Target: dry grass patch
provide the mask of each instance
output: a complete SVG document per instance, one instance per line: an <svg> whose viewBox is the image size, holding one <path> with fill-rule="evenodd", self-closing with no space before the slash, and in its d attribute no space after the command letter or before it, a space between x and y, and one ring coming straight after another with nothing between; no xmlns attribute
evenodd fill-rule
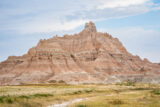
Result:
<svg viewBox="0 0 160 107"><path fill-rule="evenodd" d="M150 105L159 104L158 100L160 97L158 94L153 94L155 93L159 93L159 91L153 91L154 89L158 89L160 85L136 84L134 86L118 85L107 85L97 84L99 85L93 84L77 85L57 84L24 84L21 86L6 86L0 87L0 107L43 107L49 105L60 103L71 100L79 98L89 98L89 99L73 105L74 106L70 105L69 107L98 107L115 106L113 105L124 106L130 106L128 105L139 103L137 104L143 105L147 104ZM126 99L135 99L133 100L127 100L126 102ZM149 103L146 102L150 99ZM152 88L146 88L150 86ZM138 101L141 101L142 103L138 102Z"/></svg>

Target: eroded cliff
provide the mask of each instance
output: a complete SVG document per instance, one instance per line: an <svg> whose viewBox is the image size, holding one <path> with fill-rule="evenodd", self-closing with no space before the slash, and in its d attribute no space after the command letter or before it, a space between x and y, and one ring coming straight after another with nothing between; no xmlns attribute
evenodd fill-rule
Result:
<svg viewBox="0 0 160 107"><path fill-rule="evenodd" d="M58 81L62 80L66 82L71 84L88 83L113 83L128 80L141 82L145 82L160 83L160 65L151 63L146 59L142 60L139 56L134 56L125 49L122 44L118 39L113 37L107 33L103 33L97 32L96 28L93 22L86 23L83 31L77 34L71 35L65 35L62 37L58 37L56 36L46 40L40 40L37 46L33 47L34 48L29 49L28 53L22 56L11 56L5 61L0 63L0 85L9 85L27 83L47 83L51 81Z"/></svg>

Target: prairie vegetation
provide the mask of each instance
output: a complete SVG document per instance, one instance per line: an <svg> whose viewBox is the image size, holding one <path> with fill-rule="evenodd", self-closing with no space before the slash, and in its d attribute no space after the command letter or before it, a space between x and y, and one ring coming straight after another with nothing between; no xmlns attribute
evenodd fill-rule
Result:
<svg viewBox="0 0 160 107"><path fill-rule="evenodd" d="M160 85L158 84L146 84L138 83L125 82L121 83L113 84L108 85L96 84L72 85L62 84L64 83L56 84L29 84L17 86L1 86L0 89L0 107L45 107L49 105L58 104L67 101L69 101L80 98L87 98L87 99L77 103L68 105L67 107L120 107L145 107L159 107L160 105Z"/></svg>

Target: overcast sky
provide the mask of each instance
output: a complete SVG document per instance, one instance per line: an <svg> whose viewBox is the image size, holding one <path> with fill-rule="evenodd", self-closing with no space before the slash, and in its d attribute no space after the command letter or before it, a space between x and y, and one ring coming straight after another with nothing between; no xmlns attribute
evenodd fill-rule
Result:
<svg viewBox="0 0 160 107"><path fill-rule="evenodd" d="M160 0L0 0L0 61L6 60L8 56L14 55L18 56L27 53L28 49L36 45L39 40L45 38L49 38L57 34L61 36L62 35L68 33L76 33L80 32L83 28L85 23L89 21L93 21L96 25L98 31L110 33L113 37L117 37L123 44L127 49L130 52L134 55L138 55L142 58L147 58L153 62L160 62Z"/></svg>

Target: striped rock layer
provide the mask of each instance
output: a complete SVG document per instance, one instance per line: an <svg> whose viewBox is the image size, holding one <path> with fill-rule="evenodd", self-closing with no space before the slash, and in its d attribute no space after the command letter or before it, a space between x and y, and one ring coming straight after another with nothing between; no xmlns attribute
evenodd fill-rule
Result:
<svg viewBox="0 0 160 107"><path fill-rule="evenodd" d="M49 39L45 40L40 40L38 44L34 48L29 49L28 53L22 56L9 56L7 60L0 63L0 85L14 85L28 83L49 83L53 82L64 81L69 84L94 83L103 83L103 84L119 82L128 80L138 82L156 83L160 83L160 65L158 64L152 63L146 59L142 60L139 56L135 56L128 52L119 40L106 33L97 32L96 28L93 22L88 22L90 23L86 23L84 30L77 34L71 35L64 35L63 37L59 37L55 36Z"/></svg>

